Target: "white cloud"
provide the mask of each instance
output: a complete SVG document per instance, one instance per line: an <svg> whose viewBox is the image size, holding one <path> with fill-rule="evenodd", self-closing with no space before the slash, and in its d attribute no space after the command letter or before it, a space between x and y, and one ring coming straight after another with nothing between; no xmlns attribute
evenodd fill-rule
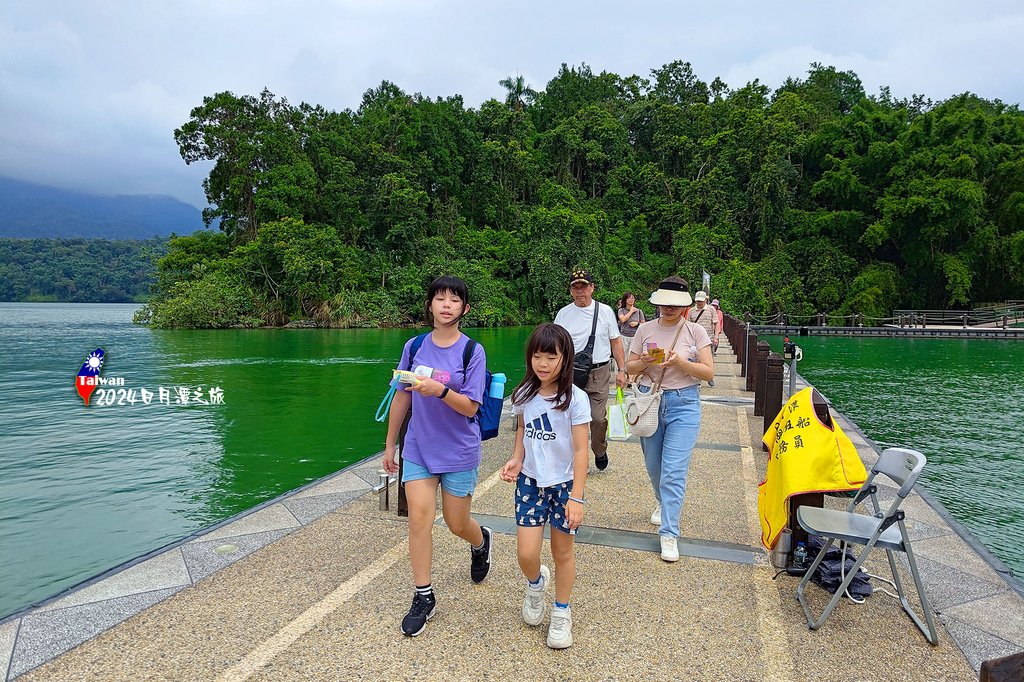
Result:
<svg viewBox="0 0 1024 682"><path fill-rule="evenodd" d="M588 63L594 70L647 76L650 70L675 59L690 61L698 75L707 80L720 76L735 88L754 78L775 87L788 76L803 76L812 60L857 72L869 93L889 84L897 97L919 92L938 100L966 90L1010 102L1024 101L1024 40L1024 10L1008 0L978 4L944 1L789 2L687 3L665 0L636 4L599 0L583 2L304 0L282 4L279 0L182 0L171 3L127 3L116 0L53 0L43 3L5 3L0 30L0 174L103 193L166 193L202 205L201 181L206 169L184 165L171 136L204 97L223 90L253 94L265 87L293 102L306 101L334 109L357 108L363 92L387 78L407 90L435 97L462 94L468 107L504 94L497 80L521 72L534 88L543 88L562 63Z"/></svg>

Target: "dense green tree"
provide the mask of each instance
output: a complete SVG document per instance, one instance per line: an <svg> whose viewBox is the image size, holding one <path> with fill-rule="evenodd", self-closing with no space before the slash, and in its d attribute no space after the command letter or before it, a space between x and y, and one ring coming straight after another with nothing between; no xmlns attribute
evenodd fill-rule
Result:
<svg viewBox="0 0 1024 682"><path fill-rule="evenodd" d="M868 97L857 74L817 63L773 92L757 80L732 88L718 77L705 81L682 59L637 77L564 64L543 89L533 90L520 75L501 80L497 98L468 109L460 96L434 99L406 92L388 80L366 91L358 110L334 112L312 104L293 105L267 91L251 97L224 92L205 99L175 135L185 162L213 161L206 187L209 219L219 218L224 237L177 238L161 263L151 310L156 324L203 324L182 312L185 302L207 301L219 312L210 325L280 323L300 315L331 325L409 324L422 320L419 297L430 278L448 272L468 277L477 298L470 321L477 324L510 324L548 319L568 299L564 272L577 265L591 268L599 279L599 298L611 301L627 287L644 296L670 272L698 281L703 270L711 273L713 292L730 312L888 316L894 307L954 307L1024 296L1024 117L1019 108L966 93L937 104L920 95L897 101L886 88ZM54 281L69 289L70 278L54 273ZM217 286L225 287L222 302L212 297Z"/></svg>
<svg viewBox="0 0 1024 682"><path fill-rule="evenodd" d="M121 240L49 239L17 239L1 238L0 243L0 301L123 302L147 301L155 281L156 261L167 253L167 242L163 239L140 241ZM197 232L195 238L206 236L219 238L217 233ZM167 283L175 282L177 277L168 277Z"/></svg>

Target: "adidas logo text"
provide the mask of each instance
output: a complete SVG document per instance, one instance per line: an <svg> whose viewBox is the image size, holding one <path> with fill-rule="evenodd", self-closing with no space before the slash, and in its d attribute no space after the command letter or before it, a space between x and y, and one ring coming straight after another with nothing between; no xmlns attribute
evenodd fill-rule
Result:
<svg viewBox="0 0 1024 682"><path fill-rule="evenodd" d="M557 437L550 423L546 412L542 416L535 419L524 428L524 437L545 441L554 441Z"/></svg>

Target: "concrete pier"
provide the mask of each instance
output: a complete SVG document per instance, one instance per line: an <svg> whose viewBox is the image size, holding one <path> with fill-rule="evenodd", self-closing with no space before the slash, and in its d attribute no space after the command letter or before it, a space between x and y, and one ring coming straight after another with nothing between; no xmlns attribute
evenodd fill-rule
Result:
<svg viewBox="0 0 1024 682"><path fill-rule="evenodd" d="M141 679L209 680L488 679L622 680L645 679L806 680L975 680L982 661L1024 650L1024 601L1014 580L926 496L913 493L904 506L924 581L941 622L939 646L930 646L892 598L878 592L861 605L843 602L819 631L810 631L794 595L798 579L776 574L760 544L756 500L766 463L760 447L763 419L753 415L753 400L722 337L715 388L702 388L703 420L688 479L678 563L662 562L655 528L648 523L654 502L637 441L610 444L611 467L588 478L585 526L577 540L577 581L572 601L575 644L565 652L545 647L546 627L528 628L520 617L524 583L516 563L511 485L498 480L497 471L512 451L509 429L486 445L473 511L496 531L491 575L480 585L470 582L468 546L439 526L435 532L433 584L438 597L437 615L417 638L402 637L398 628L412 598L404 518L377 508L377 457L269 504L0 625L0 673L26 680ZM852 423L836 415L866 463L874 462L878 450ZM884 553L876 552L867 566L874 574L888 575ZM807 594L817 610L827 601L827 593L812 585ZM828 507L843 503L826 497Z"/></svg>

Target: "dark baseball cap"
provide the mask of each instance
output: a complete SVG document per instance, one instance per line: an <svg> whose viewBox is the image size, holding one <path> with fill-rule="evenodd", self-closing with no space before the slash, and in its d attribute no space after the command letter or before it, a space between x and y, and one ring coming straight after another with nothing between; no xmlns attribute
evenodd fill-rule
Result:
<svg viewBox="0 0 1024 682"><path fill-rule="evenodd" d="M581 268L573 269L570 279L570 286L576 283L580 283L581 282L590 284L594 283L594 277L585 269Z"/></svg>

